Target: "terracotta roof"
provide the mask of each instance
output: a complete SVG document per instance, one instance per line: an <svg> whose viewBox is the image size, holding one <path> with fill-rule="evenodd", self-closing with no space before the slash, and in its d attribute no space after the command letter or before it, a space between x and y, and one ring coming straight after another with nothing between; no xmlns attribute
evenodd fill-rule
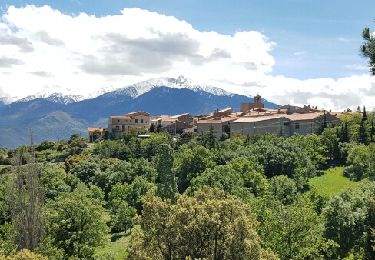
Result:
<svg viewBox="0 0 375 260"><path fill-rule="evenodd" d="M103 128L93 128L89 127L88 130L88 132L95 132L96 131L103 132L107 129Z"/></svg>
<svg viewBox="0 0 375 260"><path fill-rule="evenodd" d="M245 123L258 122L270 120L281 118L285 118L285 115L281 114L274 114L276 115L262 116L245 117L241 117L234 121L234 123Z"/></svg>
<svg viewBox="0 0 375 260"><path fill-rule="evenodd" d="M128 120L132 118L129 116L110 116L111 119L123 119Z"/></svg>
<svg viewBox="0 0 375 260"><path fill-rule="evenodd" d="M284 116L292 121L299 121L308 120L312 120L324 115L324 113L320 112L318 113L306 113L302 114L296 113L288 115L286 115Z"/></svg>
<svg viewBox="0 0 375 260"><path fill-rule="evenodd" d="M234 117L223 117L225 118L214 119L210 119L200 120L199 119L197 123L200 124L198 123L211 124L219 124L227 122L235 121L238 118Z"/></svg>

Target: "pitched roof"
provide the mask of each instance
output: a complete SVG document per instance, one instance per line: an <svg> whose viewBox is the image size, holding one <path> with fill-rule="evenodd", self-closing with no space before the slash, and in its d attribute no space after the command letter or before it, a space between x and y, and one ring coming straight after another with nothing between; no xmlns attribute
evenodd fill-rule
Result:
<svg viewBox="0 0 375 260"><path fill-rule="evenodd" d="M238 118L234 117L222 117L224 118L213 119L215 118L211 119L198 120L197 124L219 124L227 122L235 121Z"/></svg>

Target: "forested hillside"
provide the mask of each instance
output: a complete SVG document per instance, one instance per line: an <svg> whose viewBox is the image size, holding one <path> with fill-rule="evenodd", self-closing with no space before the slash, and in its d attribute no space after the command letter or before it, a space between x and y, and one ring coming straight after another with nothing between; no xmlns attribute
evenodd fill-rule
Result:
<svg viewBox="0 0 375 260"><path fill-rule="evenodd" d="M124 135L121 140L106 140L90 145L86 139L74 135L67 141L45 141L39 144L9 149L0 149L0 259L135 259L316 259L374 259L375 221L375 114L363 112L343 116L341 126L320 129L319 133L302 136L297 135L287 138L272 135L240 136L217 140L212 131L201 134L184 134L175 138L165 133L154 133L147 139L139 139L136 133Z"/></svg>

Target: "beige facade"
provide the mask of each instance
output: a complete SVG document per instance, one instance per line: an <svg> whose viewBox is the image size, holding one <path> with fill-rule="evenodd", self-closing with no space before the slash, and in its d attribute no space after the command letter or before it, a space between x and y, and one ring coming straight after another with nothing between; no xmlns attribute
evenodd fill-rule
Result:
<svg viewBox="0 0 375 260"><path fill-rule="evenodd" d="M128 115L120 116L112 116L109 118L108 125L108 129L114 138L119 138L121 137L123 133L125 133L138 130L143 130L148 131L148 130L150 126L150 117L149 113L145 112L133 112L131 113L126 114Z"/></svg>
<svg viewBox="0 0 375 260"><path fill-rule="evenodd" d="M299 134L304 135L314 133L326 122L328 127L339 123L339 119L335 115L322 112L317 113L295 114L288 115L286 114L276 114L267 116L249 117L241 117L231 123L231 136L236 135L247 135L251 136L259 134L269 133L286 136L291 136L294 134Z"/></svg>
<svg viewBox="0 0 375 260"><path fill-rule="evenodd" d="M269 133L276 134L288 135L290 133L286 133L284 128L284 124L289 121L289 120L284 117L280 116L271 116L249 117L245 117L239 118L231 123L231 136L240 135L247 135L251 136L259 134Z"/></svg>
<svg viewBox="0 0 375 260"><path fill-rule="evenodd" d="M160 126L160 130L165 131L173 135L178 134L182 134L185 129L189 129L194 127L194 123L195 123L194 117L187 113L185 114L170 116L163 116L155 117L151 119L151 123L155 125L156 127Z"/></svg>
<svg viewBox="0 0 375 260"><path fill-rule="evenodd" d="M219 138L223 135L223 133L229 132L230 133L231 126L231 122L235 121L237 119L233 117L223 117L225 118L212 119L198 120L197 125L197 131L198 133L207 132L211 130L211 127L216 137Z"/></svg>

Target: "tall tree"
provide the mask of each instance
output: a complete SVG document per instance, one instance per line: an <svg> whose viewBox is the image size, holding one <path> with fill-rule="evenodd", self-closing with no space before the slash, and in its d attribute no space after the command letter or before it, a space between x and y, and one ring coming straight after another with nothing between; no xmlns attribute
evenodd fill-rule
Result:
<svg viewBox="0 0 375 260"><path fill-rule="evenodd" d="M28 249L33 250L39 245L44 233L42 221L42 209L44 202L43 188L41 187L39 178L41 171L40 165L35 162L34 154L30 155L26 150L20 149L16 154L13 162L16 176L13 187L9 194L9 196L11 207L12 219L16 233L15 240L18 249ZM22 161L28 161L27 165L22 165Z"/></svg>
<svg viewBox="0 0 375 260"><path fill-rule="evenodd" d="M369 59L369 65L370 71L372 75L375 75L375 38L372 31L371 32L369 28L365 28L362 33L362 36L364 41L362 45L361 46L361 51L363 56Z"/></svg>
<svg viewBox="0 0 375 260"><path fill-rule="evenodd" d="M161 144L158 148L157 155L155 159L155 167L157 171L158 175L157 182L157 195L164 199L169 199L175 202L175 198L177 191L177 184L176 179L174 173L172 169L174 160L173 155L173 149L167 144Z"/></svg>

